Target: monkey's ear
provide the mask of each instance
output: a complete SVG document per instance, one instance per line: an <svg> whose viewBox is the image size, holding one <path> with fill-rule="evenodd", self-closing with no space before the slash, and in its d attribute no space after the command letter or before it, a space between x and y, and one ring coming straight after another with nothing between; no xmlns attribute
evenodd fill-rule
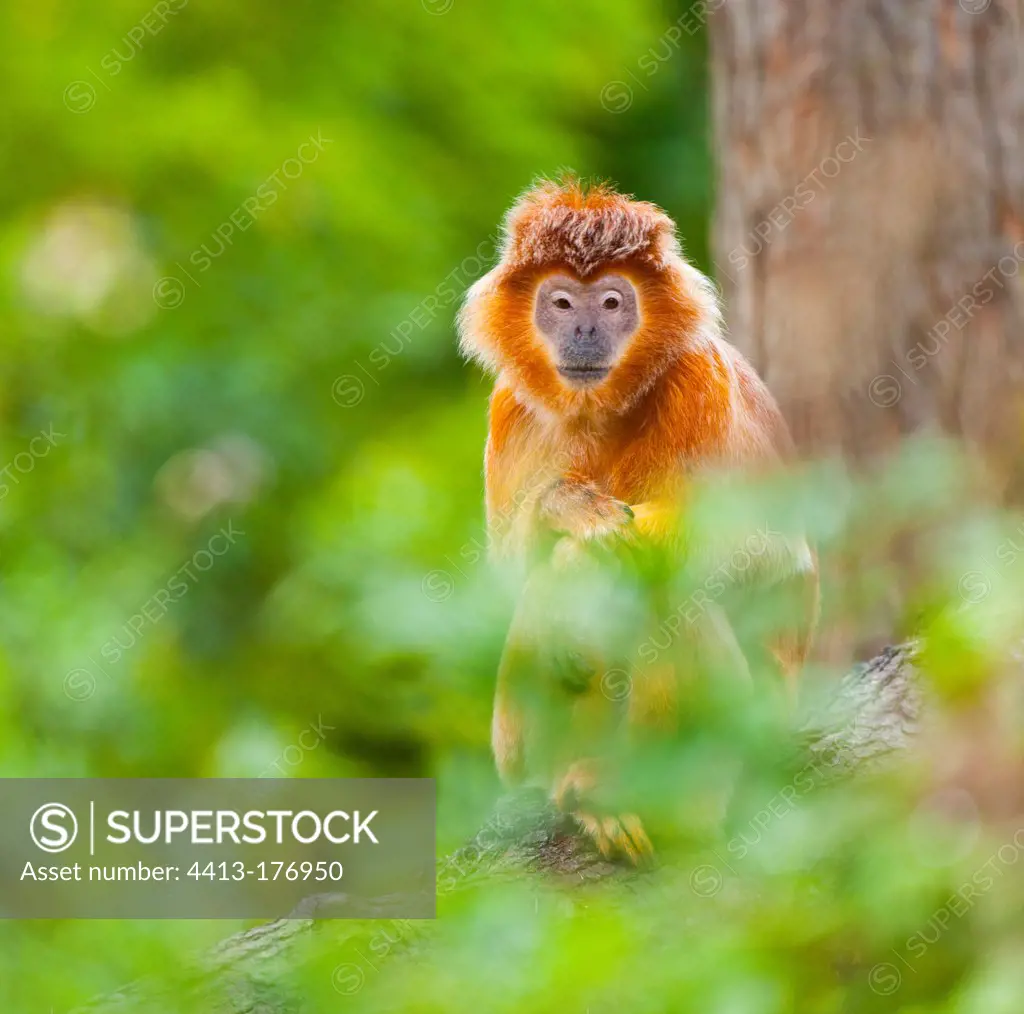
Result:
<svg viewBox="0 0 1024 1014"><path fill-rule="evenodd" d="M475 282L469 289L457 317L457 326L461 352L468 359L474 360L490 372L497 372L499 367L493 334L488 322L498 296L498 268L494 268Z"/></svg>

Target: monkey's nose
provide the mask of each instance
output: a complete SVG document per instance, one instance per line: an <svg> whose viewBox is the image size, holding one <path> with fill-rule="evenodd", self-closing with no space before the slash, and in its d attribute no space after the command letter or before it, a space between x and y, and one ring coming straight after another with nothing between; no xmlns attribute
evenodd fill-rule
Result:
<svg viewBox="0 0 1024 1014"><path fill-rule="evenodd" d="M575 338L577 339L594 340L597 335L597 330L596 326L584 327L578 325L575 329Z"/></svg>

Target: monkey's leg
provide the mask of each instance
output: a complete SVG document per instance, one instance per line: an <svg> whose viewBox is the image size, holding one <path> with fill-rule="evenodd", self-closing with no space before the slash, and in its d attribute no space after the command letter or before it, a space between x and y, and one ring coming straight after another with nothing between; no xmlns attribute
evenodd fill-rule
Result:
<svg viewBox="0 0 1024 1014"><path fill-rule="evenodd" d="M559 745L563 742L569 724L567 688L570 684L584 685L586 679L579 674L587 667L566 629L567 624L559 609L560 583L566 563L553 558L537 566L530 574L523 588L510 626L498 671L491 730L492 748L499 774L505 784L512 786L531 781L546 787Z"/></svg>
<svg viewBox="0 0 1024 1014"><path fill-rule="evenodd" d="M525 672L529 665L529 653L513 643L508 643L505 648L499 668L491 726L491 744L499 776L505 786L514 787L523 783L526 773L525 738L526 725L525 703L516 692L517 673Z"/></svg>
<svg viewBox="0 0 1024 1014"><path fill-rule="evenodd" d="M817 570L794 575L784 580L782 591L794 612L792 625L788 625L769 642L769 648L780 670L792 707L797 704L799 677L808 655L820 614L820 587Z"/></svg>
<svg viewBox="0 0 1024 1014"><path fill-rule="evenodd" d="M642 822L632 809L638 802L632 767L643 746L648 744L653 730L662 735L676 726L679 688L679 670L675 653L669 653L641 662L638 650L642 637L622 646L625 657L620 670L606 658L573 706L573 735L553 786L553 798L559 809L572 814L605 856L624 856L636 865L651 860L654 849ZM644 636L655 633L657 617L667 614L660 586L647 588L645 613L649 619L639 620L638 627Z"/></svg>
<svg viewBox="0 0 1024 1014"><path fill-rule="evenodd" d="M771 687L779 698L779 705L788 721L796 716L799 697L800 676L809 652L819 613L819 584L816 570L788 575L770 585L746 589L740 607L756 615L760 612L766 628L753 642L747 643L752 662L756 659L771 678Z"/></svg>
<svg viewBox="0 0 1024 1014"><path fill-rule="evenodd" d="M751 678L748 662L725 612L719 605L706 597L701 602L690 605L683 611L678 607L669 611L663 602L659 614L668 614L658 627L649 631L649 636L637 653L637 660L632 669L628 700L628 723L634 739L643 739L651 732L671 735L679 726L680 708L697 680L705 678L726 678L735 680L742 691L750 686ZM685 613L686 623L680 621L680 612Z"/></svg>
<svg viewBox="0 0 1024 1014"><path fill-rule="evenodd" d="M725 818L736 781L733 765L724 758L694 782L687 766L684 773L690 784L684 797L667 800L662 786L674 783L673 766L678 763L690 764L682 737L690 730L700 727L709 693L720 698L721 690L711 691L711 682L727 681L733 688L726 692L728 699L745 700L750 696L752 681L748 663L723 609L709 599L696 607L689 600L685 609L660 610L665 619L644 641L632 670L627 716L627 733L631 769L630 782L644 802L651 826L689 837L713 834ZM683 624L678 623L681 613L686 618Z"/></svg>
<svg viewBox="0 0 1024 1014"><path fill-rule="evenodd" d="M579 692L578 685L583 664L578 654L548 643L524 643L513 639L514 630L502 659L496 691L492 721L492 747L499 775L505 785L512 787L527 784L548 789L553 772L564 769L568 743L586 742L590 751L596 748L600 737L586 738L575 734L574 699Z"/></svg>
<svg viewBox="0 0 1024 1014"><path fill-rule="evenodd" d="M624 674L609 681L608 676L619 672L592 662L585 684L578 687L567 711L568 724L562 733L562 748L552 784L552 800L560 810L573 816L583 831L592 838L600 852L608 858L623 856L635 865L647 864L653 855L653 847L640 819L629 807L623 778L625 759L622 754L625 706L621 696L630 690Z"/></svg>
<svg viewBox="0 0 1024 1014"><path fill-rule="evenodd" d="M615 604L609 596L614 585L590 543L569 537L558 540L547 561L531 573L514 617L500 671L492 738L499 767L514 779L517 775L546 785L559 809L573 815L605 855L622 854L637 862L650 854L650 844L637 818L620 812L613 804L615 765L612 749L622 726L623 705L603 678L610 667L608 660L623 652L611 624L592 622Z"/></svg>

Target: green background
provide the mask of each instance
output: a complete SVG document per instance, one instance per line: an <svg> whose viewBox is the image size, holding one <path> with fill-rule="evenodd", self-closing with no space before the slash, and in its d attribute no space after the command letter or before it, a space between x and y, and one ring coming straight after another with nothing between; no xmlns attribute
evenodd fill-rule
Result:
<svg viewBox="0 0 1024 1014"><path fill-rule="evenodd" d="M0 772L5 776L433 776L439 779L441 851L461 842L479 826L498 790L487 750L491 688L510 603L486 570L481 468L489 382L458 357L452 321L463 291L492 262L496 227L509 204L537 176L570 167L662 205L676 218L687 252L707 270L712 190L706 43L688 4L522 0L374 0L368 3L104 0L102 4L48 0L0 9L0 137L0 462L6 463L0 506ZM923 925L983 852L920 859L920 845L936 835L929 818L907 830L904 794L831 797L786 825L783 852L834 858L822 875L760 870L738 900L714 910L685 887L637 912L592 906L575 918L505 894L464 903L451 912L444 959L388 981L395 1010L696 1010L726 1014L895 1010L1002 1011L1014 988L1012 917L988 894L991 947L974 949L968 919L960 919L893 998L869 989L867 970ZM0 926L0 994L4 1011L58 1012L148 971L165 970L235 928L232 924L23 923ZM900 464L906 514L955 481L942 455ZM861 529L878 504L876 487L844 513L822 507L821 531L880 541ZM327 977L304 982L313 1010L384 1009L368 989L344 998ZM229 525L240 535L201 572L212 537Z"/></svg>

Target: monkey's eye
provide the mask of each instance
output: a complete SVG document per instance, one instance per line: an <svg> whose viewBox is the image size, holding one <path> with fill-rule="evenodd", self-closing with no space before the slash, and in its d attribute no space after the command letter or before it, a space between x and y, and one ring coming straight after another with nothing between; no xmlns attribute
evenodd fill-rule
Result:
<svg viewBox="0 0 1024 1014"><path fill-rule="evenodd" d="M605 293L602 304L603 308L607 310L615 310L619 308L621 304L621 298L619 294L613 291Z"/></svg>
<svg viewBox="0 0 1024 1014"><path fill-rule="evenodd" d="M559 294L553 297L553 305L560 310L568 310L572 308L571 300L564 294Z"/></svg>

